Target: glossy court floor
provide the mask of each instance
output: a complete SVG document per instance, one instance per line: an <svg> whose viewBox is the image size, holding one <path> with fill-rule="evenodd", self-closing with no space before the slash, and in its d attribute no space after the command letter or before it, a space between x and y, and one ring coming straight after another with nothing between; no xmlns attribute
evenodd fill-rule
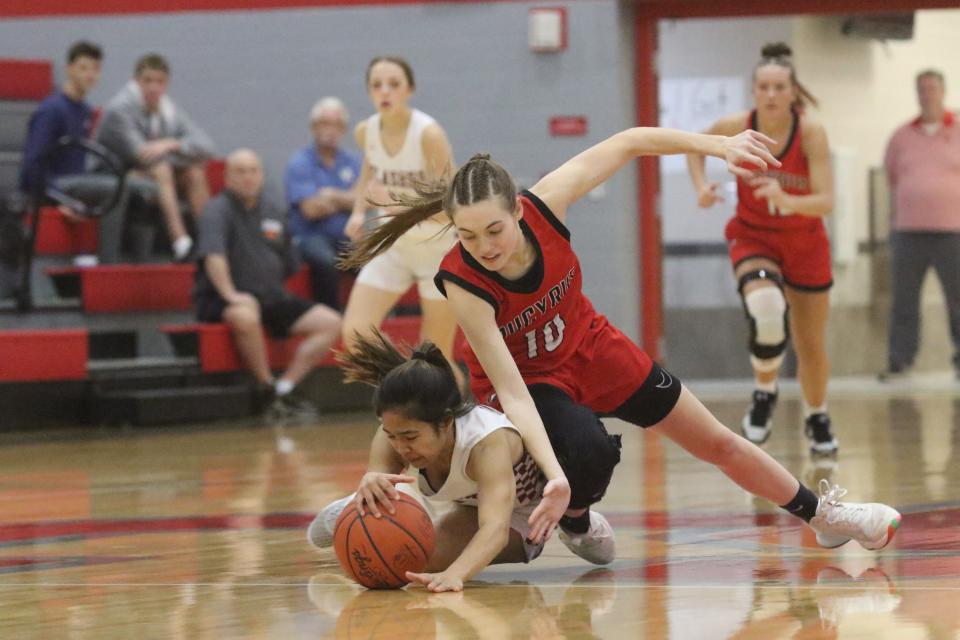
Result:
<svg viewBox="0 0 960 640"><path fill-rule="evenodd" d="M601 508L617 531L618 559L606 568L595 568L574 557L555 539L532 565L504 565L482 572L462 594L430 595L417 587L395 592L367 592L348 583L330 552L315 552L305 542L304 529L311 516L328 501L352 491L363 469L374 421L366 415L325 416L316 424L278 429L255 423L155 430L99 430L6 434L0 440L0 639L293 638L960 638L960 495L960 389L945 374L886 387L866 379L835 382L831 406L842 448L837 465L818 465L806 454L795 387L786 387L768 450L811 486L824 476L848 488L851 499L888 501L905 514L895 542L881 553L864 551L853 543L834 551L817 549L810 531L770 505L751 499L717 472L653 436L614 421L610 428L626 433L623 459ZM690 384L728 425L739 421L749 387Z"/></svg>

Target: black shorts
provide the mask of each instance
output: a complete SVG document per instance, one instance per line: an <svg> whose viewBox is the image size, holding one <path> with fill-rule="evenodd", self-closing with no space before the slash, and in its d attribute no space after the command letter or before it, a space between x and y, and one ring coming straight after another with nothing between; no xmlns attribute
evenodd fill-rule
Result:
<svg viewBox="0 0 960 640"><path fill-rule="evenodd" d="M297 321L315 305L311 302L292 296L288 296L280 300L266 303L260 302L261 322L271 336L278 338L287 338L290 334L290 330ZM223 313L227 305L225 301L219 296L199 296L195 299L196 315L198 321L208 323L217 323L223 321Z"/></svg>
<svg viewBox="0 0 960 640"><path fill-rule="evenodd" d="M645 381L631 396L609 415L644 428L652 426L660 422L671 412L678 402L682 387L682 381L654 362L651 370Z"/></svg>

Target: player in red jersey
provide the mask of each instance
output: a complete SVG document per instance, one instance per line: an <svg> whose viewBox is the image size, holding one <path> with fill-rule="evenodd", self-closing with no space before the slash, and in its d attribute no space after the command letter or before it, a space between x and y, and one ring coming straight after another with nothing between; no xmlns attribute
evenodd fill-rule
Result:
<svg viewBox="0 0 960 640"><path fill-rule="evenodd" d="M781 166L752 176L737 176L737 211L726 227L730 256L750 328L750 349L755 385L751 404L741 423L742 433L755 444L763 444L770 435L773 411L777 400L777 381L788 338L792 336L804 402L805 429L813 454L834 455L838 444L832 432L826 399L829 365L825 342L832 274L829 242L822 220L833 209L833 188L827 136L823 127L802 113L804 99L816 102L798 82L788 46L778 43L765 46L753 76L754 111L731 114L717 121L707 133L730 136L746 129L756 129L781 142L773 148ZM687 162L700 207L711 207L718 199L717 184L706 181L703 154L690 154Z"/></svg>
<svg viewBox="0 0 960 640"><path fill-rule="evenodd" d="M533 541L548 533L559 519L561 540L577 555L601 565L615 558L614 534L604 517L588 508L602 498L619 457L619 438L608 435L597 415L609 414L668 437L694 455L713 464L744 489L774 502L813 525L822 546L837 546L855 538L868 549L885 546L899 523L899 513L884 505L852 505L839 502L840 487L825 487L820 499L763 450L724 427L675 377L659 366L593 308L583 294L580 267L564 223L569 207L637 156L695 152L725 158L732 172L745 176L751 171L740 166L748 162L763 169L779 165L767 149L774 141L752 130L729 137L651 128L634 128L617 134L574 157L519 195L508 172L484 155L475 156L434 193L424 188L418 200L399 199L407 208L357 242L346 264L361 264L383 250L416 223L443 210L451 219L460 239L444 259L436 279L451 304L473 352L468 357L474 393L481 402L495 401L520 431L526 447L549 481L542 503L531 516ZM570 504L556 498L569 479Z"/></svg>

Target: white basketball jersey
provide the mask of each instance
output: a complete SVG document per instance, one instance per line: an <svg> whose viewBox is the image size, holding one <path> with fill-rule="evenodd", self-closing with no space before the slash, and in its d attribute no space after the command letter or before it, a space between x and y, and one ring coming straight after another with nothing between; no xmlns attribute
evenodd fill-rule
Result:
<svg viewBox="0 0 960 640"><path fill-rule="evenodd" d="M471 506L478 506L477 494L478 490L477 483L468 477L466 469L472 449L476 444L495 431L501 429L509 429L520 433L504 414L486 406L477 406L467 414L455 420L456 436L449 474L443 485L435 490L430 485L424 473L418 473L418 487L423 496L430 501L451 501ZM522 458L513 468L516 485L516 495L515 508L538 503L545 483L545 478L530 455L525 450Z"/></svg>
<svg viewBox="0 0 960 640"><path fill-rule="evenodd" d="M375 114L368 119L365 134L365 159L374 170L376 179L387 187L390 191L414 194L413 186L418 182L427 181L426 166L422 145L422 134L427 127L435 122L434 118L413 108L403 144L395 155L389 155L383 145L380 133L380 114Z"/></svg>

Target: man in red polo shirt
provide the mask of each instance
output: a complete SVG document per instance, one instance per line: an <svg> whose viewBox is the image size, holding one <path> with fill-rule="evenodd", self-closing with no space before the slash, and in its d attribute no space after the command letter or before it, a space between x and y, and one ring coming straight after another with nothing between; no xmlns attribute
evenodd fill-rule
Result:
<svg viewBox="0 0 960 640"><path fill-rule="evenodd" d="M888 144L885 157L887 177L894 194L895 208L891 238L893 298L890 323L888 369L879 376L883 380L905 373L912 364L917 351L921 286L926 272L932 266L940 279L946 303L954 348L953 365L960 376L960 126L953 113L944 108L945 84L943 73L935 70L924 70L915 77L921 115L895 131Z"/></svg>

